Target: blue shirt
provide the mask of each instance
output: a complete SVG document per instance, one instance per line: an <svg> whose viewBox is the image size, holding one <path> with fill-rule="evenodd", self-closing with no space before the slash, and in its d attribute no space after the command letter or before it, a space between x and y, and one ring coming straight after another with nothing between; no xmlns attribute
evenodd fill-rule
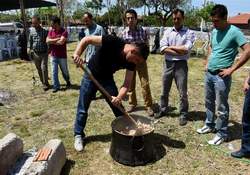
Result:
<svg viewBox="0 0 250 175"><path fill-rule="evenodd" d="M92 35L101 36L105 35L105 31L104 31L103 27L97 24L93 23L93 25L88 28L85 29L85 35L88 36ZM85 51L85 59L87 63L88 63L91 58L96 52L96 50L101 46L88 45Z"/></svg>
<svg viewBox="0 0 250 175"><path fill-rule="evenodd" d="M160 50L161 52L170 46L180 46L184 45L188 50L189 51L188 54L179 56L169 55L171 54L165 54L165 59L169 61L187 60L189 58L189 54L195 40L195 37L194 32L185 27L183 27L178 31L173 27L171 28L166 30L160 42Z"/></svg>
<svg viewBox="0 0 250 175"><path fill-rule="evenodd" d="M237 54L238 54L238 48L246 43L247 43L246 39L240 29L232 25L230 25L224 30L219 30L215 29L212 31L211 38L211 45L212 51L208 61L208 68L210 71L214 71L225 68L230 67L231 67Z"/></svg>

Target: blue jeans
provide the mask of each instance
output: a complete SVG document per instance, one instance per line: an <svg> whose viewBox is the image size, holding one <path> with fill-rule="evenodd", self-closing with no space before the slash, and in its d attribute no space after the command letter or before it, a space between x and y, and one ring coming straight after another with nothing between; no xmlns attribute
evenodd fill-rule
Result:
<svg viewBox="0 0 250 175"><path fill-rule="evenodd" d="M246 94L244 104L243 110L242 123L243 130L242 133L242 140L241 151L245 153L250 154L250 89L249 89Z"/></svg>
<svg viewBox="0 0 250 175"><path fill-rule="evenodd" d="M67 84L71 83L70 82L69 71L68 73L67 59L65 58L61 58L51 57L51 61L52 77L53 85L53 89L60 89L60 84L58 76L58 66L60 67L63 77Z"/></svg>
<svg viewBox="0 0 250 175"><path fill-rule="evenodd" d="M214 75L209 72L206 72L205 79L205 99L206 115L206 119L205 123L208 127L213 128L214 128L218 131L217 135L221 137L226 138L228 137L228 129L229 111L228 96L230 91L231 83L231 76L224 77L224 78L219 76L218 74ZM215 104L216 105L217 115L217 119L215 124Z"/></svg>
<svg viewBox="0 0 250 175"><path fill-rule="evenodd" d="M87 75L84 75L81 83L80 94L78 102L77 111L74 129L74 134L77 135L82 135L82 137L85 137L84 129L86 125L86 123L88 116L88 110L91 102L97 91L97 87L95 85L89 78ZM111 79L101 80L97 80L111 96L116 96L118 95L118 91L114 81L112 77ZM124 114L117 108L111 104L108 99L106 99L113 112L116 117L121 116Z"/></svg>

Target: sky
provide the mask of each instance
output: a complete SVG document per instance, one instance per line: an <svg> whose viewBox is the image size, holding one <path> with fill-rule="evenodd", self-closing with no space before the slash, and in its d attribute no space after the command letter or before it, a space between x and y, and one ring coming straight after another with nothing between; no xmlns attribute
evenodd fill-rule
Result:
<svg viewBox="0 0 250 175"><path fill-rule="evenodd" d="M250 0L192 0L192 5L196 7L202 7L202 6L204 3L204 1L212 1L217 4L222 4L226 6L228 10L229 14L229 16L234 16L238 14L239 13L247 12L250 13ZM140 14L144 13L143 12L143 8L140 8L135 10ZM50 1L54 1L55 3L55 0L47 0ZM85 1L83 0L77 0L80 1ZM105 9L104 11L106 11ZM113 3L113 0L112 1Z"/></svg>
<svg viewBox="0 0 250 175"><path fill-rule="evenodd" d="M250 13L250 0L211 0L215 3L218 4L222 4L226 6L228 10L229 16L234 16L238 14L239 13L247 12ZM193 6L197 7L201 7L203 5L204 1L205 0L192 0L192 2Z"/></svg>

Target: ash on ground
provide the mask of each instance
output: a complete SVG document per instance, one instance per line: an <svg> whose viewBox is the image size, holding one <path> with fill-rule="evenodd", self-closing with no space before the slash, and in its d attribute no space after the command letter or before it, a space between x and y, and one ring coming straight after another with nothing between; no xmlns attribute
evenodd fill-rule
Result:
<svg viewBox="0 0 250 175"><path fill-rule="evenodd" d="M9 104L15 101L16 101L16 95L12 92L8 90L4 89L0 89L0 106L5 106L3 105Z"/></svg>

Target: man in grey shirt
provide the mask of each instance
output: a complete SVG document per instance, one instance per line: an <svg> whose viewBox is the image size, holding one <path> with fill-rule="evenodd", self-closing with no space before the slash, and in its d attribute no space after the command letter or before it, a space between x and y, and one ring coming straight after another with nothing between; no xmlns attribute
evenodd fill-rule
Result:
<svg viewBox="0 0 250 175"><path fill-rule="evenodd" d="M165 54L165 58L163 70L163 82L162 93L160 101L160 111L156 117L159 118L167 114L168 110L169 93L172 85L172 80L175 79L176 85L179 92L180 100L180 115L179 124L182 126L187 124L188 104L187 84L188 76L188 68L187 61L189 57L189 54L194 42L195 38L194 33L187 28L183 26L184 18L184 11L180 10L181 9L177 9L173 11L172 19L173 18L174 27L171 28L165 31L164 35L160 43L160 48L161 52Z"/></svg>
<svg viewBox="0 0 250 175"><path fill-rule="evenodd" d="M104 31L103 27L97 24L93 21L93 17L91 13L87 12L85 12L82 19L83 21L83 23L86 27L85 32L85 36L95 35L96 36L101 36L105 35L105 31ZM85 53L85 60L88 64L89 59L94 55L96 51L99 47L100 46L88 45L86 50Z"/></svg>
<svg viewBox="0 0 250 175"><path fill-rule="evenodd" d="M36 16L33 16L32 19L32 27L30 31L28 42L28 53L31 54L32 58L33 59L39 75L41 82L42 82L44 91L46 91L49 89L48 74L48 49L46 41L46 38L48 34L48 31L41 27L40 22L40 18Z"/></svg>

